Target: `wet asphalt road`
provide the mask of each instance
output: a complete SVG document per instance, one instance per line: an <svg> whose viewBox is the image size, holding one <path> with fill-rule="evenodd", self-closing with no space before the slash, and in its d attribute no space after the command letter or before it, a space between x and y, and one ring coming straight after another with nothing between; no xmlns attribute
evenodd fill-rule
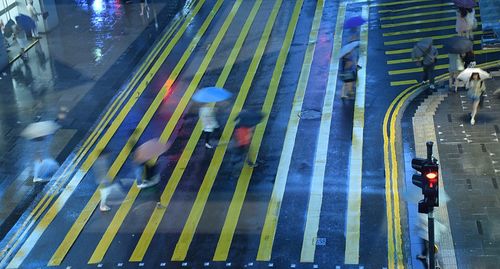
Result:
<svg viewBox="0 0 500 269"><path fill-rule="evenodd" d="M392 67L383 63L390 59L383 51L411 47L413 43L391 47L384 45L378 12L382 7L369 9L367 65L362 67L366 73L362 159L361 203L359 215L359 261L351 265L345 265L346 236L350 187L353 123L360 118L354 114L356 101L340 99L341 81L337 81L330 129L321 205L313 262L301 262L301 251L310 200L322 111L334 43L335 21L341 7L336 1L325 1L316 41L309 38L318 1L304 1L269 117L258 156L260 165L254 169L247 190L239 195L245 195L228 255L223 261L212 261L240 175L245 169L242 156L230 143L225 154L217 149L206 149L199 141L185 167L177 169L196 129L198 104L189 102L178 121L174 118L176 112L203 62L236 1L224 1L190 56L180 69L179 75L165 94L161 90L172 76L199 30L217 4L215 0L198 0L193 6L204 3L163 64L159 58L153 61L161 64L153 76L140 78L149 82L142 93L133 106L106 146L112 152L110 160L114 160L124 148L129 152L133 147L128 139L159 93L161 100L138 140L137 145L161 135L168 122L176 121L169 140L171 148L159 161L163 180L157 186L137 192L131 187L132 165L130 158L118 158L121 167L115 176L124 183L124 190L130 197L121 206L113 205L111 212L92 211L81 230L74 234L68 233L97 188L92 172L87 173L62 208L47 213L50 224L37 226L44 234L22 248L32 250L26 255L18 254L22 268L44 267L64 241L69 250L63 256L60 268L96 268L141 268L175 267L180 268L265 267L288 268L360 268L384 268L388 266L388 249L382 128L383 118L391 102L404 87L390 87L391 80L417 79L419 74L411 74L395 79L388 74ZM249 94L240 104L246 109L262 109L282 47L286 44L286 34L296 2L283 0L267 43L258 44L277 1L263 1L260 8L223 86L236 96L248 86ZM292 142L293 149L270 260L256 259L273 188L278 180L276 176L283 148ZM251 17L254 1L242 1L241 5L196 88L216 84L247 19ZM156 207L162 193L174 180L172 175L179 172L183 173L162 218L140 263L129 262L153 212L161 212ZM297 124L297 137L293 142L285 139L289 117L298 117L291 110L307 51L313 42L315 47L302 110L304 116ZM219 106L219 122L222 127L233 120L228 114L238 101L234 99ZM193 235L184 258L175 258L179 237ZM206 189L206 171L214 168L213 159L221 158L221 164L213 176L213 185ZM346 5L346 18L362 14L363 3ZM87 265L93 254L104 252L103 260ZM257 67L251 83L244 80L251 66ZM96 249L102 238L110 243L108 247ZM118 228L114 238L104 232L114 228ZM206 195L206 204L199 202L200 193ZM264 51L261 60L257 55L259 45ZM188 222L198 213L198 223ZM341 43L346 43L349 36L345 32ZM185 232L186 227L194 228L195 233Z"/></svg>

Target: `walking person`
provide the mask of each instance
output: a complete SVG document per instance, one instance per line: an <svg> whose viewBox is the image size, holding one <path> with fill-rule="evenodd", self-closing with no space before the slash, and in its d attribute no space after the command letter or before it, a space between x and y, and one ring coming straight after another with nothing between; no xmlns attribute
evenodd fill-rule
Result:
<svg viewBox="0 0 500 269"><path fill-rule="evenodd" d="M345 99L346 98L350 99L354 98L354 86L357 80L357 65L355 57L353 52L349 52L341 58L341 62L342 70L340 77L343 82L341 94L341 98Z"/></svg>
<svg viewBox="0 0 500 269"><path fill-rule="evenodd" d="M450 53L448 54L449 60L449 87L450 91L454 86L454 92L457 92L457 89L459 85L459 80L457 80L457 77L459 73L465 69L464 64L463 58L462 57L466 55L464 54L460 54Z"/></svg>
<svg viewBox="0 0 500 269"><path fill-rule="evenodd" d="M484 82L480 77L479 73L472 73L470 78L467 82L466 84L467 94L472 101L473 102L472 107L470 124L473 125L475 124L475 117L477 113L481 98L481 97L485 92L486 87Z"/></svg>
<svg viewBox="0 0 500 269"><path fill-rule="evenodd" d="M146 142L140 146L135 150L133 162L134 162L135 166L134 170L137 182L137 187L142 189L143 188L147 188L155 185L160 182L160 173L158 165L158 159L163 153L167 151L168 147L167 145L160 142L159 139L151 139Z"/></svg>
<svg viewBox="0 0 500 269"><path fill-rule="evenodd" d="M251 149L251 145L252 137L254 132L255 126L261 122L265 115L260 111L252 111L242 110L235 119L236 125L234 134L237 146L242 155L246 153L246 163L251 167L257 167L257 160L252 160L253 156Z"/></svg>
<svg viewBox="0 0 500 269"><path fill-rule="evenodd" d="M27 55L26 57L25 49L27 48L28 44L27 36L25 31L17 24L16 24L13 26L14 38L17 42L20 48L20 53L22 58L25 59L26 59Z"/></svg>
<svg viewBox="0 0 500 269"><path fill-rule="evenodd" d="M100 190L100 198L101 198L99 207L100 211L105 212L110 210L111 208L108 206L107 201L111 191L111 186L112 181L108 174L109 164L109 152L104 149L96 160L93 166L93 170L95 175L96 183L100 185L99 192Z"/></svg>
<svg viewBox="0 0 500 269"><path fill-rule="evenodd" d="M438 51L436 47L431 43L433 42L432 38L424 38L417 43L414 47L412 51L412 59L416 62L417 66L423 66L423 83L429 82L429 89L435 89L434 81L435 83L435 77L434 70L438 55Z"/></svg>
<svg viewBox="0 0 500 269"><path fill-rule="evenodd" d="M419 214L418 221L416 225L417 234L419 238L421 238L423 244L423 248L421 254L416 257L418 259L424 261L428 260L429 245L428 226L428 219L426 214ZM439 268L438 246L440 242L443 233L447 232L447 227L436 219L434 221L434 247L435 251L434 252L436 256L436 268Z"/></svg>
<svg viewBox="0 0 500 269"><path fill-rule="evenodd" d="M468 30L469 26L466 20L466 18L468 13L466 8L461 7L460 6L456 12L456 31L459 36L463 36L464 37L469 38L469 35L470 31Z"/></svg>
<svg viewBox="0 0 500 269"><path fill-rule="evenodd" d="M38 16L42 15L40 14L42 13L38 13L33 5L33 0L28 0L27 6L26 7L29 14L31 18L34 22L35 23L35 27L32 28L32 33L31 33L33 38L39 38L38 29Z"/></svg>
<svg viewBox="0 0 500 269"><path fill-rule="evenodd" d="M475 66L476 64L474 51L473 50L469 50L471 51L466 52L463 57L464 65L465 68L470 68Z"/></svg>
<svg viewBox="0 0 500 269"><path fill-rule="evenodd" d="M210 143L210 139L213 132L219 128L219 125L216 118L216 109L213 105L209 104L206 104L199 108L199 117L202 123L203 129L203 134L206 148L211 149L213 148L212 144Z"/></svg>

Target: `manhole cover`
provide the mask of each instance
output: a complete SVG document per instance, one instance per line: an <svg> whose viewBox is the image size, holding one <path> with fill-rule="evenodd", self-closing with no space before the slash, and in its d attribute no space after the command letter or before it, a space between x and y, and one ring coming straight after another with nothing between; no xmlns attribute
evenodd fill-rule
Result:
<svg viewBox="0 0 500 269"><path fill-rule="evenodd" d="M321 117L321 111L311 109L309 110L305 109L307 110L303 110L298 114L299 118L307 120L316 119L322 118Z"/></svg>

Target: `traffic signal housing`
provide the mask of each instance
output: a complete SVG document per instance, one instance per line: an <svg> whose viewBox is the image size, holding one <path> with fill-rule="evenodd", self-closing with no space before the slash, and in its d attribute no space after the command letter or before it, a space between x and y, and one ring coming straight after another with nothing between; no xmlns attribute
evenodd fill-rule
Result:
<svg viewBox="0 0 500 269"><path fill-rule="evenodd" d="M412 161L412 168L420 173L413 175L412 179L412 183L422 189L422 194L424 195L424 199L419 202L418 208L420 213L429 213L431 208L439 206L439 166L436 159L432 159L414 158Z"/></svg>

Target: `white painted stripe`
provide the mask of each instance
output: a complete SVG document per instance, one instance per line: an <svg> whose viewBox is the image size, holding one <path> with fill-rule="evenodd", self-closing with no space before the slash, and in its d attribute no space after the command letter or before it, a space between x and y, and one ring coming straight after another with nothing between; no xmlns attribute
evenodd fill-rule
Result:
<svg viewBox="0 0 500 269"><path fill-rule="evenodd" d="M345 264L359 264L359 253L361 202L363 143L364 121L365 99L367 59L368 35L368 23L361 26L360 41L360 51L358 63L362 68L358 73L358 79L356 89L356 98L354 112L351 151L349 165L349 170L348 205L347 212L346 235ZM369 15L369 7L365 4L362 9L362 16L367 19Z"/></svg>
<svg viewBox="0 0 500 269"><path fill-rule="evenodd" d="M322 112L320 127L318 136L311 184L304 236L302 245L301 258L300 262L313 262L315 253L317 233L319 228L319 223L322 203L324 178L327 159L331 122L339 68L339 54L342 43L343 27L345 16L346 3L342 3L339 7L337 17L336 25L329 69L328 79Z"/></svg>

